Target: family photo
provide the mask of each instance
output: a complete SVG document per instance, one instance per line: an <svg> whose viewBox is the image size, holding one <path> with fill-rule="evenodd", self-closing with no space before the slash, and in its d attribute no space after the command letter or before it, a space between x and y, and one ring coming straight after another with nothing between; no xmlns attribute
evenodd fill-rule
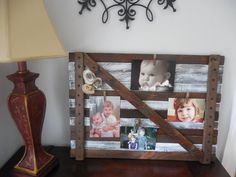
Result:
<svg viewBox="0 0 236 177"><path fill-rule="evenodd" d="M141 150L139 151L148 150L155 150L157 139L157 128L147 127L138 127L136 130L135 127L127 126L121 126L120 131L121 132L120 139L120 147L125 149L136 150Z"/></svg>
<svg viewBox="0 0 236 177"><path fill-rule="evenodd" d="M103 137L120 137L120 97L111 97L113 96L102 97L98 96L100 97L93 97L91 98L92 102L90 107L90 137L96 138Z"/></svg>
<svg viewBox="0 0 236 177"><path fill-rule="evenodd" d="M165 91L173 91L174 87L175 66L176 66L175 62L162 60L142 60L140 61L136 60L132 62L131 79L131 90L152 91L162 92Z"/></svg>
<svg viewBox="0 0 236 177"><path fill-rule="evenodd" d="M167 119L170 122L191 122L200 123L204 121L205 100L205 99L184 98L169 98L168 114Z"/></svg>

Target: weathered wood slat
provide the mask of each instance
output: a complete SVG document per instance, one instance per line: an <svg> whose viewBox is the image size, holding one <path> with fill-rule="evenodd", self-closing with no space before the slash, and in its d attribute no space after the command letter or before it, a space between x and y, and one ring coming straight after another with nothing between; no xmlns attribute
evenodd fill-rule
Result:
<svg viewBox="0 0 236 177"><path fill-rule="evenodd" d="M143 153L143 151L122 149L120 147L120 142L116 141L87 141L89 140L85 141L85 148L87 149L100 151L104 151L108 150L113 151L111 150L120 151L129 151L131 156L133 152L138 152ZM188 152L178 144L174 143L156 143L156 147L155 151L144 151L147 152L169 152ZM76 145L75 140L71 140L70 143L72 155L76 148L75 143ZM216 147L214 144L212 147L212 153L215 154L216 148ZM202 145L200 144L194 144L200 149L202 149ZM178 159L181 160L185 160L183 159ZM127 158L129 157L128 155Z"/></svg>
<svg viewBox="0 0 236 177"><path fill-rule="evenodd" d="M202 160L203 163L207 163L208 165L211 161L211 159L212 147L211 149L214 140L213 139L214 123L216 106L217 90L217 85L219 73L220 56L211 56L209 61L208 80L208 85L207 90L208 90L207 94L206 105L205 117L206 117L204 125L204 129L203 148L204 156Z"/></svg>
<svg viewBox="0 0 236 177"><path fill-rule="evenodd" d="M102 150L102 149L119 150L124 150L120 148L120 142L118 141L91 141L87 140L86 142L85 140L85 148L89 148L98 149ZM177 152L181 151L183 152L187 152L182 146L177 143L161 143L157 142L156 144L156 148L155 150L162 152L167 152L165 151L172 152ZM202 144L196 144L194 145L200 149L202 149ZM215 145L213 145L212 148L213 153L215 153ZM72 142L72 147L74 147L73 144ZM73 141L74 140L70 141L73 142Z"/></svg>
<svg viewBox="0 0 236 177"><path fill-rule="evenodd" d="M168 101L168 98L182 98L186 97L187 93L179 92L154 92L136 91L130 91L133 92L143 100ZM206 93L202 93L192 92L190 93L189 94L189 98L197 98L206 99ZM116 91L106 91L106 96L119 96ZM104 92L105 91L96 90L95 94L91 95L94 96L103 96ZM75 90L69 90L69 98L75 98ZM217 94L217 102L220 102L221 98L221 94ZM89 97L89 95L87 95L86 94L85 99L88 99ZM124 98L120 98L124 100L126 99Z"/></svg>
<svg viewBox="0 0 236 177"><path fill-rule="evenodd" d="M178 129L178 131L180 131L183 135L190 136L203 136L203 129ZM73 136L73 137L76 136L75 133L75 126L71 126L71 132ZM218 134L218 130L215 129L213 132L213 136L216 137L217 137ZM164 135L165 133L160 129L158 129L158 135ZM90 126L86 125L86 131L89 131L89 127ZM75 139L75 138L71 138L74 139Z"/></svg>
<svg viewBox="0 0 236 177"><path fill-rule="evenodd" d="M130 91L136 94L137 96L143 100L149 100L164 101L168 101L168 98L185 98L187 93L179 92L154 92L136 91ZM199 93L193 92L195 93L189 93L189 98L200 98L205 99L206 97L206 93ZM118 96L117 92L115 91L106 91L106 95L109 96ZM103 91L99 91L98 89L94 95L95 96L101 96L103 95ZM217 101L220 102L220 99L221 95L219 93L217 96ZM125 99L124 97L123 99Z"/></svg>
<svg viewBox="0 0 236 177"><path fill-rule="evenodd" d="M123 118L147 118L144 115L137 110L123 109L121 109L120 112L120 117ZM159 114L164 118L167 118L167 110L157 110L159 111L155 111ZM215 121L218 121L219 116L219 112L217 110L215 113ZM90 117L89 111L90 110L86 108L85 111L85 117Z"/></svg>
<svg viewBox="0 0 236 177"><path fill-rule="evenodd" d="M130 62L133 60L153 60L154 55L150 54L117 54L97 53L89 53L88 55L96 61L99 62L104 62L108 61L115 62ZM175 61L178 63L191 64L208 64L209 58L209 56L207 55L170 55L160 54L155 57L159 58L157 59ZM70 61L74 61L72 60L76 58L73 56L80 52L76 52L74 53L70 53L69 55ZM224 63L224 57L222 56L220 56L221 60L220 59L220 64L223 65Z"/></svg>
<svg viewBox="0 0 236 177"><path fill-rule="evenodd" d="M101 150L105 149L112 150L127 150L125 149L120 148L120 142L118 141L96 141L86 140L85 143L85 148L99 149ZM178 152L182 151L183 152L187 152L182 146L177 143L160 143L158 142L157 141L155 150L159 150L161 152L170 151L174 152ZM200 149L202 148L202 145L200 144L196 144L194 145Z"/></svg>
<svg viewBox="0 0 236 177"><path fill-rule="evenodd" d="M168 135L174 139L180 144L192 155L199 160L201 159L203 155L201 151L195 146L194 147L193 143L186 138L178 131L165 121L161 118L161 116L154 111L144 103L143 103L141 99L131 92L125 87L117 80L114 77L108 73L94 61L86 54L84 54L85 60L85 65L89 67L98 77L100 77L107 83L112 87L118 91L121 96L126 97L129 102L130 102L147 117L148 117L154 122L160 126L165 132Z"/></svg>
<svg viewBox="0 0 236 177"><path fill-rule="evenodd" d="M141 118L143 125L147 127L156 127L154 123L144 116L145 117L132 117L132 115L129 117L124 117L120 118L120 125L123 126L133 126L136 118ZM170 124L176 128L189 129L203 129L203 123L193 123L191 122L187 123L181 122L170 122ZM75 125L75 109L70 109L70 125L73 126ZM86 116L85 118L84 116L84 123L86 126L90 126L90 119L88 111L85 112ZM217 117L214 124L214 128L217 128L218 124L217 119ZM161 116L163 112L156 111L158 112L156 113L162 113L160 114ZM129 111L133 111L138 112L135 110L127 110ZM219 113L217 112L216 112L217 114ZM122 113L122 110L121 111Z"/></svg>
<svg viewBox="0 0 236 177"><path fill-rule="evenodd" d="M207 84L198 84L198 82L195 82L190 84L186 83L175 83L174 88L174 92L206 92L207 90ZM101 90L107 90L109 91L113 90L109 85L105 84L103 84L100 89ZM69 81L69 89L74 89L75 91L75 82L70 80ZM130 87L130 82L121 82L125 87L129 89ZM221 88L222 84L218 84L217 89L217 93L219 93L221 92Z"/></svg>
<svg viewBox="0 0 236 177"><path fill-rule="evenodd" d="M172 139L165 135L159 135L158 138L158 142L163 143L177 143L176 141ZM189 136L185 135L186 139L187 138L193 142L194 144L198 144L202 143L203 137L204 136ZM119 138L99 138L99 141L119 141ZM87 135L86 140L91 140L89 141L95 140L93 141L98 141L98 139L96 138L91 138L88 136ZM213 137L213 144L216 144L217 142L217 137Z"/></svg>
<svg viewBox="0 0 236 177"><path fill-rule="evenodd" d="M77 57L77 59L75 63L76 77L75 81L77 89L76 90L76 100L75 102L76 106L75 110L76 116L75 114L76 120L75 118L76 130L76 147L77 147L75 152L76 154L76 160L84 160L84 136L85 138L84 131L84 119L83 121L84 115L84 94L82 90L83 78L84 63L84 59L82 54L79 54L75 57Z"/></svg>
<svg viewBox="0 0 236 177"><path fill-rule="evenodd" d="M203 129L204 123L200 123L186 122L170 122L168 123L174 127L174 128L181 129ZM120 125L123 126L133 126L135 121L135 118L120 118ZM143 127L158 127L153 122L146 118L147 119L141 119ZM85 117L84 119L84 123L86 126L90 126L90 119L89 117ZM214 122L214 128L216 129L218 125L218 121Z"/></svg>
<svg viewBox="0 0 236 177"><path fill-rule="evenodd" d="M168 103L169 105L168 101L144 101L142 102L146 104L153 109L158 110L167 110L168 108ZM132 104L125 100L121 100L120 107L120 109L130 109L132 110L136 109ZM84 100L85 102L85 108L90 108L90 100L86 99ZM74 105L74 101L75 100L71 99L69 101L70 103L69 104L70 108L74 108L75 107ZM217 104L216 106L216 110L218 111L220 104Z"/></svg>
<svg viewBox="0 0 236 177"><path fill-rule="evenodd" d="M157 160L155 159L164 160L188 160L197 161L197 159L193 157L188 153L182 152L159 152L151 151L147 152L133 151L132 152L127 150L120 151L110 150L104 150L90 149L86 149L86 156L89 158L123 158L138 159L142 159Z"/></svg>
<svg viewBox="0 0 236 177"><path fill-rule="evenodd" d="M207 83L208 65L185 64L178 64L176 65L175 76L175 83L194 83L198 82L203 83ZM112 75L122 82L130 82L131 80L131 63L118 63L104 62L99 64ZM69 67L69 80L74 80L74 78L75 72L73 62L69 62L68 69ZM223 66L221 66L219 72L219 77L222 78L223 70Z"/></svg>
<svg viewBox="0 0 236 177"><path fill-rule="evenodd" d="M126 158L133 159L140 159L159 160L179 160L194 161L198 161L198 159L192 156L188 153L184 152L161 152L151 151L145 152L135 151L121 150L123 151L117 150L105 150L89 149L85 149L86 157L91 158L121 158L128 159ZM212 157L213 159L215 156L215 154L213 154Z"/></svg>
<svg viewBox="0 0 236 177"><path fill-rule="evenodd" d="M185 64L176 64L175 83L174 92L181 91L181 92L186 91L191 91L191 92L195 91L199 92L208 90L207 89L207 73L208 67L207 65ZM102 68L103 67L105 66L107 71L116 78L123 84L128 88L130 88L131 80L131 64L129 63L110 63L105 62L101 63ZM74 88L73 78L74 76L74 71L72 70L70 71L69 72L69 78L70 88ZM220 85L223 71L223 67L222 66L220 71L221 71L219 80L218 84L219 86L218 90L220 91ZM106 84L105 83L102 87L103 90L111 90L111 88ZM72 69L74 68L70 66L72 62L70 62L69 68ZM116 70L114 69L117 68Z"/></svg>
<svg viewBox="0 0 236 177"><path fill-rule="evenodd" d="M196 82L192 84L182 83L175 83L174 88L174 92L207 92L207 84L199 84ZM104 84L101 86L101 90L113 90L108 84ZM130 87L130 82L121 82L125 87L129 89ZM220 93L221 92L221 88L222 84L218 84L217 89L217 93ZM72 87L73 90L73 83L71 83Z"/></svg>
<svg viewBox="0 0 236 177"><path fill-rule="evenodd" d="M181 133L195 144L201 144L203 140L203 134L195 135L192 133L196 131L191 132L191 130L186 131L182 130L183 131L179 130ZM163 143L177 143L177 142L166 135L165 134L161 129L157 134L157 141ZM89 133L90 127L86 127L86 134L85 138L86 140L103 141L120 141L120 139L118 138L111 138L113 137L105 138L93 138L89 137ZM213 136L213 144L216 144L217 142L217 136ZM76 133L72 131L71 138L74 139L76 138ZM200 133L199 131L198 133ZM203 133L202 131L201 133ZM215 135L217 135L216 133Z"/></svg>

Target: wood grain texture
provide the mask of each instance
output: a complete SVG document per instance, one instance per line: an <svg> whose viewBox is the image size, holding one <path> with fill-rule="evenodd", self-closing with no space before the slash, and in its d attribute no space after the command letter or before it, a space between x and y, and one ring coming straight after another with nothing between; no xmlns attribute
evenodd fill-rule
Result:
<svg viewBox="0 0 236 177"><path fill-rule="evenodd" d="M159 152L151 151L147 152L133 151L133 152L126 150L121 151L115 150L104 150L90 149L86 149L86 157L91 158L109 158L128 159L126 158L133 159L138 159L161 160L187 160L198 161L198 159L186 152Z"/></svg>
<svg viewBox="0 0 236 177"><path fill-rule="evenodd" d="M217 92L217 84L219 73L220 56L211 56L209 61L208 78L208 89L206 103L205 118L204 129L203 148L204 156L202 160L203 163L210 163L211 161L211 155L210 155L212 150L211 147L213 143L214 140L213 139L214 123L216 106Z"/></svg>
<svg viewBox="0 0 236 177"><path fill-rule="evenodd" d="M76 160L84 160L84 136L85 138L84 131L84 94L82 90L83 79L84 61L83 55L79 53L79 54L76 55L76 59L77 57L75 64L76 72L76 76L75 81L77 89L76 90L76 97L75 106L76 104L75 111L75 117L76 117L75 121L76 129L75 127L76 133L76 147L75 154Z"/></svg>

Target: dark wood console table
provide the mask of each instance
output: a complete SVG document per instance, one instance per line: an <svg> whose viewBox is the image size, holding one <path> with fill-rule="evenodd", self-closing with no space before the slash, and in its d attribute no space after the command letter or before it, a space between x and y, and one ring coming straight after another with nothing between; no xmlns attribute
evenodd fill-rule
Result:
<svg viewBox="0 0 236 177"><path fill-rule="evenodd" d="M218 160L210 165L203 165L198 162L176 161L163 161L141 160L134 160L112 159L87 159L84 161L76 161L68 156L70 151L68 147L50 147L46 149L58 158L60 165L53 170L47 177L230 177L226 171ZM16 153L2 168L0 171L0 177L10 177L9 172L16 162L18 162L23 153L24 148L20 148Z"/></svg>

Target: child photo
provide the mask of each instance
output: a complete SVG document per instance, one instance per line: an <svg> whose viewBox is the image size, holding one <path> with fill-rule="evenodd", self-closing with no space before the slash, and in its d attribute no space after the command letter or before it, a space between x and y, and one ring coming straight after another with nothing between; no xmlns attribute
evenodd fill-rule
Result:
<svg viewBox="0 0 236 177"><path fill-rule="evenodd" d="M96 137L94 138L105 137L120 137L120 97L110 96L105 97L99 96L95 97L90 97L90 137Z"/></svg>
<svg viewBox="0 0 236 177"><path fill-rule="evenodd" d="M175 62L162 60L142 60L140 61L136 60L132 62L131 81L131 90L152 91L156 91L160 92L165 91L173 91L174 86L175 66L176 66Z"/></svg>
<svg viewBox="0 0 236 177"><path fill-rule="evenodd" d="M169 98L169 103L167 120L170 122L194 122L199 123L204 121L205 100L205 99L184 98Z"/></svg>
<svg viewBox="0 0 236 177"><path fill-rule="evenodd" d="M148 150L155 150L157 139L157 128L147 127L139 127L136 131L134 127L125 126L121 126L120 131L120 147L125 149L136 150L141 150L139 151Z"/></svg>

